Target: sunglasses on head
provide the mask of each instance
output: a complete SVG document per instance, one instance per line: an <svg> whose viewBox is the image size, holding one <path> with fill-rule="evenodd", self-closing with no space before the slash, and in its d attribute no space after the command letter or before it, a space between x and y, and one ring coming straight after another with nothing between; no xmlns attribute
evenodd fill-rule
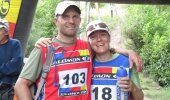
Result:
<svg viewBox="0 0 170 100"><path fill-rule="evenodd" d="M95 29L96 28L108 28L108 26L104 23L97 23L99 24L95 24L88 27L87 31L91 31Z"/></svg>

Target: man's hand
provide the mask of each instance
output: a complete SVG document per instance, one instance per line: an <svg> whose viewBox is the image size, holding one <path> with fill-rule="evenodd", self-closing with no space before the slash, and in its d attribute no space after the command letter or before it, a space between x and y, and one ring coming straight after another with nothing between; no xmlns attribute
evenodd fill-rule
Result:
<svg viewBox="0 0 170 100"><path fill-rule="evenodd" d="M35 47L40 48L41 46L45 47L49 46L52 42L51 38L46 38L42 37L35 43Z"/></svg>
<svg viewBox="0 0 170 100"><path fill-rule="evenodd" d="M125 55L129 57L130 68L132 68L135 63L136 67L136 71L138 72L141 72L143 70L144 64L142 60L137 53L138 52L135 52L131 50L127 50L119 48L115 48L113 54L114 52L119 53Z"/></svg>
<svg viewBox="0 0 170 100"><path fill-rule="evenodd" d="M129 55L129 59L130 67L131 69L134 63L135 63L137 72L141 72L143 70L144 64L142 60L136 52L129 50L128 57Z"/></svg>

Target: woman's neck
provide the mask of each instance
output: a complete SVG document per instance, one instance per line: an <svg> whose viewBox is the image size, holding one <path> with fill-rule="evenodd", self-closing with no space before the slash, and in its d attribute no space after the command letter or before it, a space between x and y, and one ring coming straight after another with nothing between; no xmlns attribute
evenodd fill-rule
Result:
<svg viewBox="0 0 170 100"><path fill-rule="evenodd" d="M107 53L100 54L96 54L96 57L95 57L97 61L102 62L110 61L112 59L112 55L109 50Z"/></svg>

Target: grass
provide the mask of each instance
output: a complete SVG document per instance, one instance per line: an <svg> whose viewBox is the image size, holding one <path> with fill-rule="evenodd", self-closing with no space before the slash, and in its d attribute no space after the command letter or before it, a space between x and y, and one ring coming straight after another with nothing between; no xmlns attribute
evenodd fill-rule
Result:
<svg viewBox="0 0 170 100"><path fill-rule="evenodd" d="M165 87L163 88L159 86L156 82L154 82L152 78L149 78L149 77L142 74L140 74L141 85L145 96L151 100L170 100L170 87Z"/></svg>

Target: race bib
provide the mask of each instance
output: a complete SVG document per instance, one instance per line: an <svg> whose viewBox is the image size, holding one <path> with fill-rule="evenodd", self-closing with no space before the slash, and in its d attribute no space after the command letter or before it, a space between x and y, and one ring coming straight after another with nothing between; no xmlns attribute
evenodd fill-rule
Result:
<svg viewBox="0 0 170 100"><path fill-rule="evenodd" d="M91 88L91 100L115 100L117 94L116 93L116 86L110 85L92 85Z"/></svg>
<svg viewBox="0 0 170 100"><path fill-rule="evenodd" d="M60 83L59 90L59 96L75 96L83 94L86 94L87 92L87 87L86 82L87 84L86 80L87 82L87 68L81 68L83 69L78 69L68 70L60 71L59 74L59 85Z"/></svg>

